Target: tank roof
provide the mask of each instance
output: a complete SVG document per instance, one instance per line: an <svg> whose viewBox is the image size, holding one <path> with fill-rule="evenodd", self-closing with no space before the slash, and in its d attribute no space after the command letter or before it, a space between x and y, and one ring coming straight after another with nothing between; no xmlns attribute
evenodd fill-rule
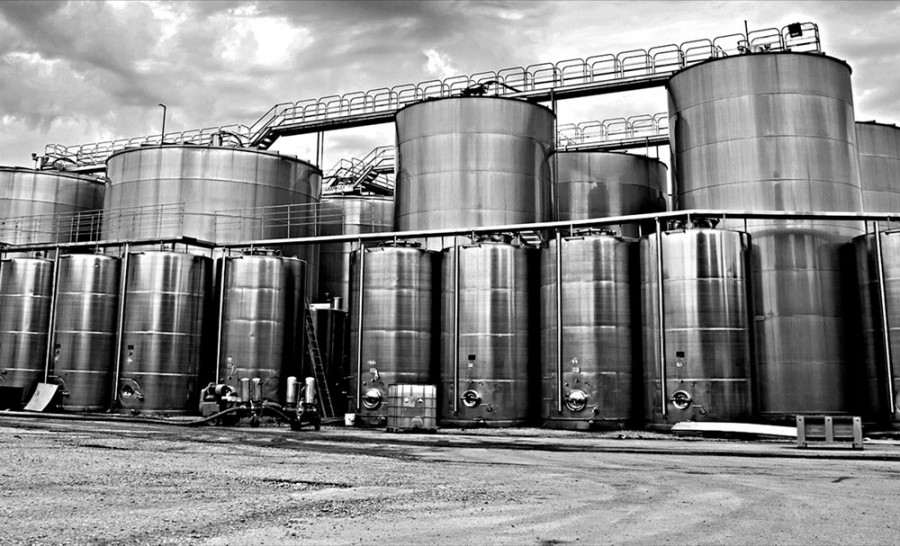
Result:
<svg viewBox="0 0 900 546"><path fill-rule="evenodd" d="M666 87L670 86L670 82L679 76L695 68L708 65L712 63L720 62L728 60L741 59L751 57L793 56L800 56L822 58L830 60L843 65L852 73L852 67L844 60L829 56L823 53L809 52L779 51L768 51L770 52L751 53L713 58L708 59L691 65L675 73L667 80Z"/></svg>
<svg viewBox="0 0 900 546"><path fill-rule="evenodd" d="M108 163L114 157L122 154L129 153L151 149L175 148L196 150L213 149L237 151L249 153L255 153L305 164L321 174L323 170L309 161L300 159L296 155L286 154L282 154L278 152L269 150L262 150L255 148L247 148L232 146L215 146L199 144L183 143L163 143L161 144L142 144L138 146L127 147L123 149L110 154L106 161Z"/></svg>
<svg viewBox="0 0 900 546"><path fill-rule="evenodd" d="M529 104L546 110L552 114L555 115L551 109L541 104L524 99L512 97L507 97L492 95L483 95L479 96L460 96L444 97L428 98L408 104L396 111L395 116L399 116L400 113L412 107L424 104L448 101L465 100L496 100L513 102L518 103Z"/></svg>

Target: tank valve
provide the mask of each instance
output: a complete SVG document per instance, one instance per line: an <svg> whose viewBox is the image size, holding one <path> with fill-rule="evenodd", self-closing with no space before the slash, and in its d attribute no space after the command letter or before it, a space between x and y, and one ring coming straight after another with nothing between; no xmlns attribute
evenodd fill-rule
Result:
<svg viewBox="0 0 900 546"><path fill-rule="evenodd" d="M382 401L382 394L380 390L372 388L366 391L363 396L362 401L366 409L372 410L376 409L381 405Z"/></svg>
<svg viewBox="0 0 900 546"><path fill-rule="evenodd" d="M472 390L468 390L462 394L461 398L463 405L469 408L474 408L478 406L481 401L481 397L477 391Z"/></svg>
<svg viewBox="0 0 900 546"><path fill-rule="evenodd" d="M670 399L673 405L676 409L683 410L687 409L692 403L692 399L691 395L687 392L683 390L679 390L674 393Z"/></svg>
<svg viewBox="0 0 900 546"><path fill-rule="evenodd" d="M579 389L571 390L566 397L565 402L568 409L574 412L579 412L585 409L587 402L587 394L583 391Z"/></svg>

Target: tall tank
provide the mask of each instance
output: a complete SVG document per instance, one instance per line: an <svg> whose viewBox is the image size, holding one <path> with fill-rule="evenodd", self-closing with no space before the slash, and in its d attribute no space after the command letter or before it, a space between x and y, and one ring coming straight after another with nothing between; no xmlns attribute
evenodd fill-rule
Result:
<svg viewBox="0 0 900 546"><path fill-rule="evenodd" d="M212 260L207 257L172 251L148 251L132 253L128 256L124 309L124 318L117 398L122 411L184 413L197 410L199 399L198 378L204 347L204 321L211 280Z"/></svg>
<svg viewBox="0 0 900 546"><path fill-rule="evenodd" d="M446 426L466 426L476 424L491 426L515 426L523 424L538 413L537 396L532 391L539 385L531 381L536 358L532 322L536 322L537 314L531 310L530 291L532 278L530 249L511 244L499 237L477 240L472 244L460 246L458 252L452 247L444 251L442 270L441 329L441 421Z"/></svg>
<svg viewBox="0 0 900 546"><path fill-rule="evenodd" d="M167 144L125 149L110 156L107 162L108 187L104 201L107 217L103 229L104 239L126 239L190 237L205 241L225 243L274 238L316 236L315 205L321 196L321 171L311 164L293 157L272 152L243 148ZM315 292L318 273L318 247L311 245L282 248L284 255L300 257L309 264L309 287ZM297 205L288 212L287 205Z"/></svg>
<svg viewBox="0 0 900 546"><path fill-rule="evenodd" d="M65 409L73 411L101 411L109 408L112 398L120 282L120 260L114 257L96 254L73 254L60 256L56 301L56 316L54 332L53 375L65 394L62 403Z"/></svg>
<svg viewBox="0 0 900 546"><path fill-rule="evenodd" d="M105 185L96 178L48 170L36 170L17 167L0 167L0 243L19 244L89 240L100 234L90 230L90 222L80 222L74 217L74 213L97 210L103 206Z"/></svg>
<svg viewBox="0 0 900 546"><path fill-rule="evenodd" d="M657 245L655 235L641 241L641 273L645 398L645 416L650 422L673 423L681 421L745 421L753 416L751 338L747 280L749 241L745 233L707 228L669 230L661 234L663 283L666 398L664 416L660 381L657 262Z"/></svg>
<svg viewBox="0 0 900 546"><path fill-rule="evenodd" d="M781 53L732 56L696 64L674 75L667 83L677 201L679 209L715 209L757 211L862 211L861 190L849 66L841 61L817 54ZM753 240L753 276L760 410L765 418L778 419L806 413L844 413L853 409L849 385L857 368L847 351L839 247L863 231L860 223L816 221L747 221ZM725 228L744 229L742 220L724 224Z"/></svg>
<svg viewBox="0 0 900 546"><path fill-rule="evenodd" d="M296 352L295 339L302 339L301 331L305 296L305 264L299 260L273 255L224 256L224 286L221 291L222 305L219 344L219 364L218 379L238 390L242 379L260 378L261 398L284 404L286 377L301 376L301 355Z"/></svg>
<svg viewBox="0 0 900 546"><path fill-rule="evenodd" d="M648 213L666 210L667 167L661 161L644 156L621 153L595 152L557 152L552 163L556 170L555 182L557 190L557 204L553 220L564 221ZM637 237L639 233L637 225L625 225L618 228L622 235Z"/></svg>
<svg viewBox="0 0 900 546"><path fill-rule="evenodd" d="M0 261L0 375L0 381L5 386L23 388L23 403L30 399L37 383L43 381L47 358L47 349L53 282L53 260L34 258L14 258Z"/></svg>
<svg viewBox="0 0 900 546"><path fill-rule="evenodd" d="M349 315L347 311L335 307L331 304L313 304L309 308L328 384L329 391L334 408L343 409L347 407L348 380L349 374Z"/></svg>
<svg viewBox="0 0 900 546"><path fill-rule="evenodd" d="M549 158L554 145L554 114L548 108L521 100L492 97L456 97L415 103L400 110L396 116L397 142L397 172L395 192L395 226L399 231L531 223L551 220L551 175Z"/></svg>
<svg viewBox="0 0 900 546"><path fill-rule="evenodd" d="M390 384L426 384L434 382L434 346L432 339L434 320L434 298L437 254L414 247L398 244L368 248L362 253L354 252L352 287L350 307L350 376L349 384L350 412L355 412L359 421L366 425L385 425L387 415L387 389Z"/></svg>
<svg viewBox="0 0 900 546"><path fill-rule="evenodd" d="M394 202L392 197L348 195L332 195L322 199L319 208L319 234L324 236L384 232L393 230ZM328 301L329 297L340 297L341 308L346 310L350 295L350 254L359 247L355 243L346 243L328 243L320 245L320 266L319 301Z"/></svg>
<svg viewBox="0 0 900 546"><path fill-rule="evenodd" d="M884 310L887 319L890 360L885 349L885 337L875 235L869 234L855 238L853 244L855 250L858 275L860 308L859 330L862 335L860 355L864 361L866 371L860 394L863 405L860 409L866 418L883 422L890 421L895 424L900 423L900 232L896 231L881 232L882 261L881 266L884 283Z"/></svg>
<svg viewBox="0 0 900 546"><path fill-rule="evenodd" d="M858 148L863 204L863 212L900 212L900 129L895 125L877 123L873 122L859 122L855 123Z"/></svg>
<svg viewBox="0 0 900 546"><path fill-rule="evenodd" d="M553 240L541 252L541 313L542 417L545 426L556 428L572 428L585 429L598 425L624 425L636 415L635 378L641 376L634 369L631 284L630 279L631 243L607 233L587 231L582 234L560 238L561 253L557 264L557 241ZM557 350L557 322L562 319L562 345L561 364ZM562 282L558 287L557 265L561 268ZM562 305L558 307L558 288Z"/></svg>

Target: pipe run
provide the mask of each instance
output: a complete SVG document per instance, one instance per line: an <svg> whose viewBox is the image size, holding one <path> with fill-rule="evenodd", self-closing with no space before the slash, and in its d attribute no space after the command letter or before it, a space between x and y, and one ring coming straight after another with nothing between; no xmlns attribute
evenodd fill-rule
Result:
<svg viewBox="0 0 900 546"><path fill-rule="evenodd" d="M454 286L454 307L453 311L454 323L454 332L453 336L454 340L453 351L454 372L453 377L453 412L454 416L458 414L459 408L459 398L460 364L459 360L460 354L460 321L459 317L460 301L460 250L459 239L457 236L454 240L454 257L453 264Z"/></svg>
<svg viewBox="0 0 900 546"><path fill-rule="evenodd" d="M564 394L563 389L563 337L562 332L563 328L562 319L563 314L562 305L562 241L561 232L557 230L555 235L556 241L556 261L555 265L556 273L556 288L555 292L556 302L556 344L557 348L556 352L557 406L557 412L562 415Z"/></svg>
<svg viewBox="0 0 900 546"><path fill-rule="evenodd" d="M113 407L118 401L118 386L122 369L122 357L124 338L124 332L125 312L127 281L129 271L130 255L130 243L125 243L120 276L119 298L117 332L117 336L115 364L115 370L112 388L113 396L112 401Z"/></svg>
<svg viewBox="0 0 900 546"><path fill-rule="evenodd" d="M54 346L56 339L55 331L57 318L59 279L60 256L61 252L58 249L55 254L54 263L54 268L51 293L50 311L46 353L43 382L48 383L50 371L53 367Z"/></svg>
<svg viewBox="0 0 900 546"><path fill-rule="evenodd" d="M879 302L882 325L882 336L883 348L885 357L886 387L891 415L895 414L896 408L894 401L892 359L890 326L887 308L883 255L883 251L878 221L874 221L875 236L876 266L878 279L879 295Z"/></svg>
<svg viewBox="0 0 900 546"><path fill-rule="evenodd" d="M666 344L665 341L665 312L663 278L662 226L658 217L655 221L656 233L655 232L656 249L656 263L657 301L658 329L657 333L658 343L657 359L660 381L660 405L661 413L663 417L667 416L667 405L668 401L667 390Z"/></svg>
<svg viewBox="0 0 900 546"><path fill-rule="evenodd" d="M365 280L365 247L361 240L359 246L359 285L357 335L357 351L356 358L357 362L356 371L356 383L355 387L356 393L355 399L356 403L356 413L361 412L362 406L361 400L362 394L362 357L363 335L363 325Z"/></svg>

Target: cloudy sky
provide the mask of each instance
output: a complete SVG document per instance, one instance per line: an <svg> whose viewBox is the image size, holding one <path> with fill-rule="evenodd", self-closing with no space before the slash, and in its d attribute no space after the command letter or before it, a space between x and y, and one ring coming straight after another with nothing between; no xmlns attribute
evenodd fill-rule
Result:
<svg viewBox="0 0 900 546"><path fill-rule="evenodd" d="M237 123L250 125L273 104L491 70L624 51L742 32L745 19L751 29L780 27L796 21L818 23L825 53L848 61L852 67L857 119L900 124L900 2L635 2L525 1L503 2L428 1L162 2L20 2L0 1L0 165L31 165L31 152L42 153L46 144L74 145L159 133L163 102L168 106L167 132ZM560 107L560 123L662 112L667 108L663 89L563 102ZM361 156L376 146L394 142L391 126L327 133L324 165L326 169L342 157ZM279 140L272 148L308 159L314 158L314 136Z"/></svg>

